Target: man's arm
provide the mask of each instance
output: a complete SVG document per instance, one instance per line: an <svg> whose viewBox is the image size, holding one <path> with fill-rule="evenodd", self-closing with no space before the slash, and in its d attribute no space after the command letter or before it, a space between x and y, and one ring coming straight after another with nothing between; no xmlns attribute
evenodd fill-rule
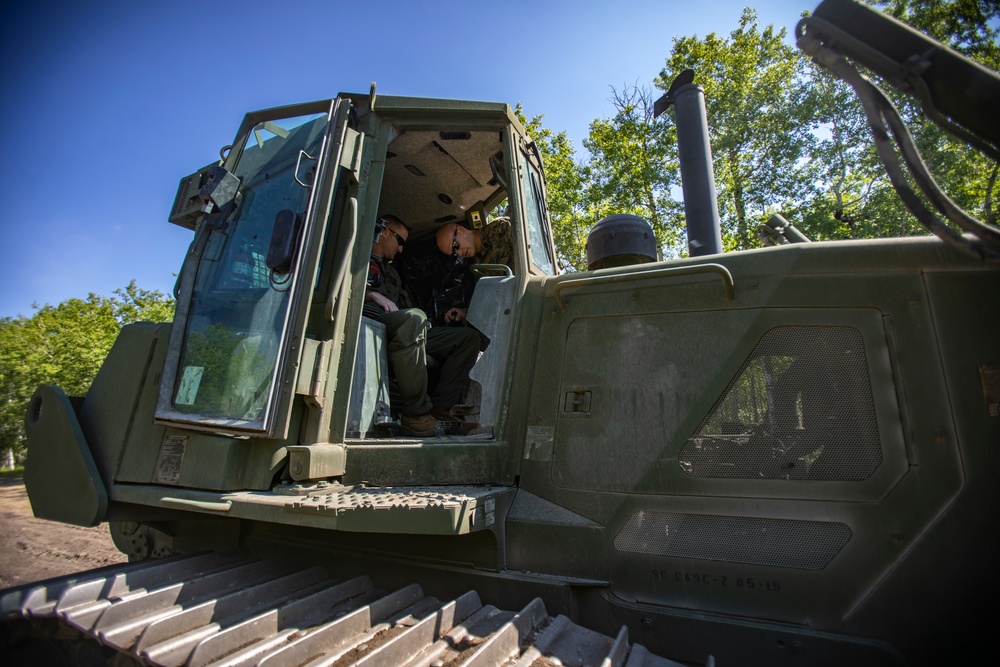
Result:
<svg viewBox="0 0 1000 667"><path fill-rule="evenodd" d="M398 310L397 305L391 300L389 298L378 292L373 290L367 290L365 296L365 302L374 302L382 308L384 312L393 312Z"/></svg>

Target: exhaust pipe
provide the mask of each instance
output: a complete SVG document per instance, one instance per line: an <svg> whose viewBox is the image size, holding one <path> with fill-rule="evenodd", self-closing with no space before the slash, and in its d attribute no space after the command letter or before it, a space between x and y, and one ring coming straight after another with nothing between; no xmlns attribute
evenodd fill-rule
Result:
<svg viewBox="0 0 1000 667"><path fill-rule="evenodd" d="M670 106L675 106L675 118L683 195L690 257L722 253L721 226L719 215L703 87L692 83L695 72L689 69L678 75L672 83L667 93L654 103L654 117L658 116Z"/></svg>

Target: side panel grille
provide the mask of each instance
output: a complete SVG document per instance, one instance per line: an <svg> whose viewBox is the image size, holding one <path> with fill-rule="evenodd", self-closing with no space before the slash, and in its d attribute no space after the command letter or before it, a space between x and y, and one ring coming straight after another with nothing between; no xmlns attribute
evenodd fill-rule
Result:
<svg viewBox="0 0 1000 667"><path fill-rule="evenodd" d="M849 541L852 535L850 528L842 523L747 517L649 512L636 512L613 540L615 548L623 552L807 570L823 570Z"/></svg>
<svg viewBox="0 0 1000 667"><path fill-rule="evenodd" d="M857 481L869 478L883 461L869 372L861 333L852 327L785 326L771 329L761 339L715 405L679 453L678 464L687 475L698 478L771 479L793 479Z"/></svg>

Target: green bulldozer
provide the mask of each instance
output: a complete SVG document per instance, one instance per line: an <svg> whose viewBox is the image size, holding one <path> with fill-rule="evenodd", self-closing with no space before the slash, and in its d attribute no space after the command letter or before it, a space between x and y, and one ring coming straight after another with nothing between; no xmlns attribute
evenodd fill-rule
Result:
<svg viewBox="0 0 1000 667"><path fill-rule="evenodd" d="M182 179L169 220L194 232L177 281L175 320L125 326L84 398L43 385L28 405L25 482L36 517L82 526L105 524L129 563L0 591L0 644L5 664L38 664L37 655L60 655L68 664L217 665L949 665L989 652L1000 568L1000 372L1000 230L959 211L927 174L888 98L856 69L860 66L915 97L928 114L996 159L1000 154L1000 76L854 0L826 0L795 29L800 48L856 88L890 178L909 209L934 235L865 241L812 242L779 217L759 230L767 248L722 253L702 88L683 74L657 106L677 123L691 254L685 259L658 262L655 239L643 220L615 215L598 222L587 244L589 271L560 273L550 229L541 153L506 104L358 94L249 113L220 159ZM399 260L453 261L472 290L464 323L483 342L460 406L428 436L412 437L404 428L387 326L364 311L373 244L390 214L404 220L410 234ZM464 263L438 249L435 237L444 224L479 231L500 221L510 226L509 263ZM427 357L429 383L443 360Z"/></svg>

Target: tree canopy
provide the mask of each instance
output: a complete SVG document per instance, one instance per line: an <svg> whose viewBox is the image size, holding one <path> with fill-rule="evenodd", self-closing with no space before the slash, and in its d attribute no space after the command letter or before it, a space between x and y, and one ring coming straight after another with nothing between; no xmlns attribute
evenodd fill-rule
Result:
<svg viewBox="0 0 1000 667"><path fill-rule="evenodd" d="M774 213L781 213L814 240L920 235L928 233L903 206L878 162L866 118L852 90L793 48L784 29L759 25L755 10L745 9L730 34L676 37L660 73L651 84L662 92L683 69L694 69L696 82L704 91L725 250L745 249L759 246L754 230ZM686 254L675 129L669 113L652 117L653 91L642 84L611 89L612 115L592 121L583 143L586 153L579 156L564 134L545 129L540 115L525 124L543 147L556 248L565 269L584 269L586 234L604 216L617 213L637 214L650 222L666 257ZM985 221L996 224L995 191L1000 165L925 120L916 105L889 89L925 159L945 191L963 208ZM989 0L884 0L871 3L992 68L1000 68L1000 46L997 29L1000 5Z"/></svg>
<svg viewBox="0 0 1000 667"><path fill-rule="evenodd" d="M59 386L70 396L81 396L85 394L122 327L133 322L142 321L162 322L173 320L174 300L160 292L141 289L132 280L128 285L115 291L110 298L90 293L86 299L71 298L57 305L37 306L33 316L0 319L0 451L11 450L19 457L23 453L24 443L23 421L28 403L38 385L51 384Z"/></svg>

